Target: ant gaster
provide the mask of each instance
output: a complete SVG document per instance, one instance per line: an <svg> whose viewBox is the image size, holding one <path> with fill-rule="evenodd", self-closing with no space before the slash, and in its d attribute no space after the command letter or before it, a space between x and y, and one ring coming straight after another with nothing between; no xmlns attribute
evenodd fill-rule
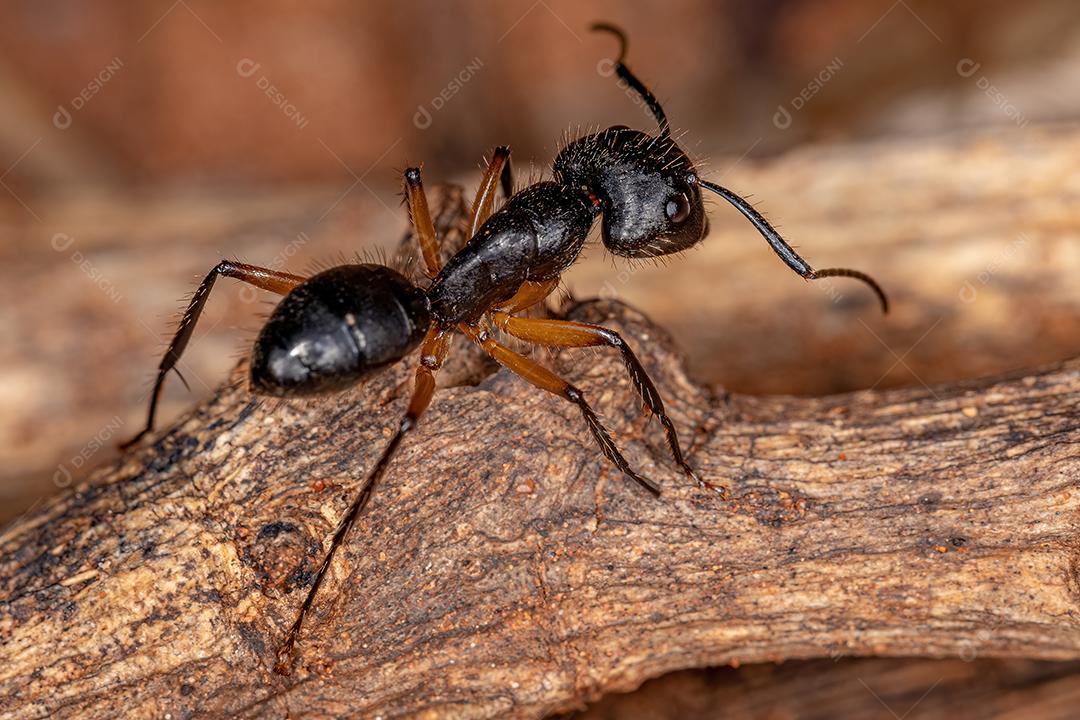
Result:
<svg viewBox="0 0 1080 720"><path fill-rule="evenodd" d="M655 496L660 486L632 469L585 398L582 391L542 365L495 340L495 329L529 344L558 348L609 347L619 350L633 387L647 409L661 424L675 464L701 486L712 488L688 464L658 391L631 348L617 332L597 325L566 320L519 317L520 313L544 302L557 286L562 273L576 261L595 220L602 218L602 242L611 253L628 258L654 258L684 250L702 241L709 231L701 194L704 188L732 204L755 226L779 257L804 279L848 276L868 283L887 312L887 299L876 281L861 272L841 268L814 270L792 249L762 215L740 196L699 176L687 155L672 139L667 118L657 99L623 63L628 45L624 34L612 25L596 24L592 29L615 34L621 45L614 71L646 104L660 126L655 136L620 125L574 140L561 150L554 161L554 180L536 183L513 193L508 149L498 147L484 173L467 219L465 244L443 265L439 238L432 221L418 167L404 172L404 192L430 284L422 288L388 266L348 263L305 277L231 261L221 261L199 285L159 366L144 430L126 444L132 445L152 430L161 385L185 348L217 277L227 276L284 296L258 335L250 360L250 384L255 393L286 398L315 395L346 389L421 347L412 398L395 432L337 526L328 549L292 625L278 651L276 670L287 675L292 668L294 645L336 551L368 500L398 447L432 401L436 375L448 355L452 334L460 332L523 380L575 404L603 454L625 474ZM500 184L507 201L494 213L494 200Z"/></svg>

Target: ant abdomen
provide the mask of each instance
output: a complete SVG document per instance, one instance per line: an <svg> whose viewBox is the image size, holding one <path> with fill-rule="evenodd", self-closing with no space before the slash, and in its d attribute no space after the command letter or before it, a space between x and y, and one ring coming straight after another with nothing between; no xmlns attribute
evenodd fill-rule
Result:
<svg viewBox="0 0 1080 720"><path fill-rule="evenodd" d="M400 360L420 344L431 323L429 304L423 291L393 269L373 264L351 264L332 268L311 277L296 287L278 304L257 338L251 357L250 376L253 389L259 393L282 397L312 395L346 388L383 368Z"/></svg>

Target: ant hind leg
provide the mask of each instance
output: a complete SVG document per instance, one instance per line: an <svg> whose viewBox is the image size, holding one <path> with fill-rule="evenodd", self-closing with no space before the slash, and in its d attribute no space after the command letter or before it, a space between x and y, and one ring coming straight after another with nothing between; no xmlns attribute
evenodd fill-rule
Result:
<svg viewBox="0 0 1080 720"><path fill-rule="evenodd" d="M211 270L196 289L160 364L151 394L147 418L144 428L130 440L120 444L121 450L132 446L153 430L158 401L165 378L170 371L177 371L176 366L193 333L194 329L216 280L220 276L236 278L261 289L284 295L304 281L303 277L270 269L227 260L223 260ZM187 385L181 374L181 380Z"/></svg>
<svg viewBox="0 0 1080 720"><path fill-rule="evenodd" d="M406 435L415 428L420 417L430 404L436 387L434 376L441 367L449 352L451 336L449 332L432 328L422 344L420 354L422 363L416 370L414 390L408 407L394 435L384 449L375 465L361 484L359 490L350 507L337 525L328 548L294 622L278 650L275 672L282 675L290 675L294 661L294 648L304 622L338 548L342 545L347 534L370 500L376 484L382 477Z"/></svg>

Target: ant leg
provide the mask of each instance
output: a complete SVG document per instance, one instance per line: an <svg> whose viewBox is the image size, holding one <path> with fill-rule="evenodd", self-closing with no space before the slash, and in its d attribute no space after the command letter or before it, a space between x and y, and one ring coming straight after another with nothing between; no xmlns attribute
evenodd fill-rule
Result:
<svg viewBox="0 0 1080 720"><path fill-rule="evenodd" d="M420 417L430 404L435 390L434 374L440 369L449 351L451 336L450 331L431 329L421 347L421 364L416 370L414 390L407 410L400 422L396 432L384 449L378 460L361 485L357 495L349 508L336 527L326 554L319 568L297 615L277 653L275 672L282 675L290 675L294 660L294 647L305 620L337 550L342 544L348 532L371 498L375 485L385 472L406 434L415 428Z"/></svg>
<svg viewBox="0 0 1080 720"><path fill-rule="evenodd" d="M507 183L503 172L509 157L509 148L502 146L496 148L478 187L476 196L472 206L467 227L467 234L470 239L474 236L479 228L492 212L497 185L502 177L504 191Z"/></svg>
<svg viewBox="0 0 1080 720"><path fill-rule="evenodd" d="M575 348L605 346L619 350L633 386L647 410L655 416L662 425L674 460L688 477L702 487L713 487L700 478L684 458L674 425L666 413L662 399L653 382L631 348L617 332L598 325L565 320L522 318L513 317L506 312L497 311L492 314L495 326L513 336L530 343L554 347L564 347Z"/></svg>
<svg viewBox="0 0 1080 720"><path fill-rule="evenodd" d="M558 284L558 278L545 281L525 281L514 296L496 309L508 314L515 314L528 309L544 301L554 290Z"/></svg>
<svg viewBox="0 0 1080 720"><path fill-rule="evenodd" d="M404 176L405 194L411 220L420 245L428 277L433 278L439 274L442 266L438 239L435 232L421 178L420 168L413 167L405 169Z"/></svg>
<svg viewBox="0 0 1080 720"><path fill-rule="evenodd" d="M445 183L440 186L440 191L428 206L438 251L439 264L444 266L448 257L456 253L466 243L465 226L470 211L465 201L463 187L452 183ZM402 240L397 252L404 262L409 262L419 249L421 253L421 262L425 262L424 275L430 277L419 234L411 229L410 223L410 230ZM407 207L409 189L406 184L405 194Z"/></svg>
<svg viewBox="0 0 1080 720"><path fill-rule="evenodd" d="M617 448L609 433L585 399L582 391L569 383L551 371L532 360L511 350L492 339L483 330L463 324L458 327L499 363L533 385L577 405L602 452L616 467L655 496L659 496L660 488L655 482L635 472Z"/></svg>
<svg viewBox="0 0 1080 720"><path fill-rule="evenodd" d="M270 269L227 260L223 260L210 271L195 291L160 364L151 394L147 420L143 429L131 439L119 445L122 450L135 444L153 429L157 405L164 380L170 370L174 370L193 333L195 326L218 276L232 277L241 280L261 289L284 295L304 281L303 277Z"/></svg>

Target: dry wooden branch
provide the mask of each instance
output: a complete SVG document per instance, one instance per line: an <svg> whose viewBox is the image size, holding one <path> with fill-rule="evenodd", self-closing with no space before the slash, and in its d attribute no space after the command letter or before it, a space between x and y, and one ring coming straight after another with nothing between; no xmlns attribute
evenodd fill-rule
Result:
<svg viewBox="0 0 1080 720"><path fill-rule="evenodd" d="M675 669L739 662L845 655L1080 657L1080 546L1076 539L1080 473L1080 361L1003 379L946 387L807 399L718 396L688 381L664 333L620 304L592 304L581 314L622 328L656 379L700 471L730 487L730 501L692 486L672 469L656 426L638 415L618 359L606 353L562 354L556 364L588 392L615 429L632 462L665 485L658 501L612 471L593 446L575 411L500 371L477 384L443 389L339 555L301 643L299 668L291 679L272 674L275 650L356 480L374 460L408 393L409 371L403 366L350 393L316 403L256 403L240 381L226 388L160 439L3 532L0 689L4 717L183 717L195 714L253 716L444 713L470 717L527 716L563 710Z"/></svg>

